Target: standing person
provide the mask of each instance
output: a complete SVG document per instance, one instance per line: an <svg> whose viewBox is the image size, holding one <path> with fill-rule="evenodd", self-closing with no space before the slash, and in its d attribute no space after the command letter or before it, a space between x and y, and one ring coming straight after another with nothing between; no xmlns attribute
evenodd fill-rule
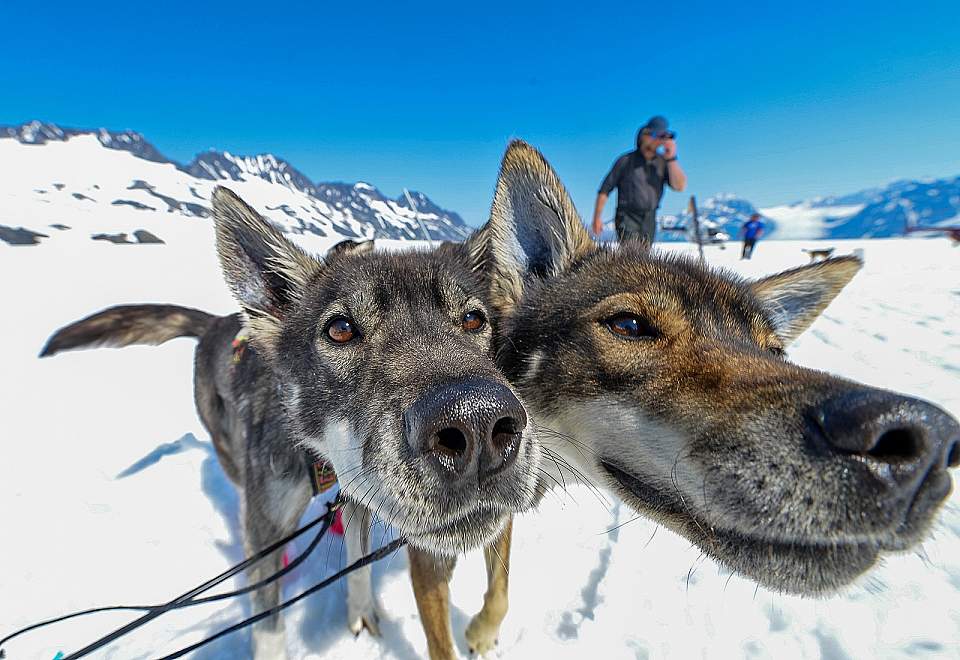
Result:
<svg viewBox="0 0 960 660"><path fill-rule="evenodd" d="M743 224L742 231L744 236L744 240L741 260L745 259L749 260L752 256L753 250L756 243L763 233L764 226L759 213L753 213L748 221Z"/></svg>
<svg viewBox="0 0 960 660"><path fill-rule="evenodd" d="M615 226L619 241L642 240L649 245L653 243L656 227L656 211L659 206L665 183L678 192L683 191L686 185L686 176L677 159L676 134L668 129L667 119L661 116L654 116L637 132L636 149L618 158L602 183L597 196L592 226L593 234L598 237L602 231L602 212L611 191L616 187L618 191Z"/></svg>

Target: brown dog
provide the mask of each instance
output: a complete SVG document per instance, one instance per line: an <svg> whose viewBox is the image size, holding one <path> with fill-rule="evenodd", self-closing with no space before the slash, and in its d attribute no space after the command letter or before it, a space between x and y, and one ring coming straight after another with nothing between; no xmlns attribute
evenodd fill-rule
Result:
<svg viewBox="0 0 960 660"><path fill-rule="evenodd" d="M513 142L504 157L489 221L463 248L477 269L488 277L497 325L499 366L521 394L544 443L544 451L559 455L590 483L605 485L632 507L686 537L721 564L772 589L812 595L829 593L851 582L886 554L911 548L926 538L952 483L948 469L960 465L960 426L946 412L928 403L795 365L785 358L787 347L813 322L861 267L857 257L835 258L749 282L684 258L651 254L635 245L599 246L589 238L563 185L541 154L522 142ZM496 564L487 601L506 603L504 565ZM546 460L543 468L561 482L560 467Z"/></svg>

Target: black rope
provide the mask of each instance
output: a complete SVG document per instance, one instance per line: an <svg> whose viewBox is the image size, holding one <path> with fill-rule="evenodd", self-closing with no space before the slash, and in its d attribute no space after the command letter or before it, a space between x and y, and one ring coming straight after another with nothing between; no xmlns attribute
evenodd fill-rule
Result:
<svg viewBox="0 0 960 660"><path fill-rule="evenodd" d="M316 547L328 530L340 501L339 497L332 503L327 503L328 510L321 516L208 581L166 603L158 605L127 605L100 607L79 611L30 625L0 639L0 647L9 641L25 633L60 622L86 615L109 611L143 611L147 613L67 657L63 660L76 660L96 650L169 611L222 600L251 592L279 579L300 565ZM202 598L196 598L202 593L216 586L281 548L322 522L321 528L309 545L296 559L279 571L258 582L236 590ZM5 658L5 651L0 648L0 659Z"/></svg>
<svg viewBox="0 0 960 660"><path fill-rule="evenodd" d="M99 608L77 612L29 626L0 640L0 645L26 632L54 623L87 614L105 611L128 610L148 611L145 615L99 639L86 647L68 656L63 660L76 660L110 643L169 611L225 599L250 592L276 580L292 570L308 556L325 534L332 523L334 514L340 503L339 496L332 504L328 503L328 511L322 516L226 571L163 605L155 606L118 606ZM260 560L319 523L323 525L307 549L286 567L259 582L234 591L201 598L196 597ZM405 538L399 538L365 556L294 597L269 609L222 630L207 638L158 660L171 660L178 658L218 639L274 615L335 582L344 576L392 553L407 543ZM0 659L6 656L0 648Z"/></svg>
<svg viewBox="0 0 960 660"><path fill-rule="evenodd" d="M181 657L207 644L271 616L294 604L331 584L349 573L380 559L402 547L408 541L401 537L360 559L298 595L269 609L222 630L211 636L171 654L160 658L157 660L173 660Z"/></svg>

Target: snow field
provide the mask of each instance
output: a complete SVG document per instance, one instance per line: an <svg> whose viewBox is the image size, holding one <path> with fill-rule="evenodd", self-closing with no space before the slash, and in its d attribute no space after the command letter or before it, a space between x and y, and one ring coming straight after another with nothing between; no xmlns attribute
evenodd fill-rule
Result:
<svg viewBox="0 0 960 660"><path fill-rule="evenodd" d="M241 560L237 497L215 459L191 401L193 340L179 339L162 346L69 353L41 361L35 356L53 329L110 305L128 302L172 302L224 314L235 309L216 264L210 220L169 217L159 232L167 246L113 246L68 231L40 247L0 248L0 294L3 300L0 448L0 635L43 618L94 605L162 602ZM634 515L610 496L605 504L583 485L549 494L539 510L516 520L510 577L510 607L495 655L506 658L960 658L960 512L956 493L946 507L934 536L919 553L895 556L839 596L817 601L771 593L723 571L683 539ZM839 254L862 249L867 266L789 353L795 362L929 399L960 416L960 252L943 239L815 242L761 241L751 262L739 262L739 244L707 249L708 261L754 277L807 262L800 248L833 245ZM374 566L375 586L386 616L381 640L347 632L344 587L339 584L286 611L284 617L290 658L412 658L425 656L426 648L402 552ZM190 644L250 614L246 599L167 615L101 653L98 658L149 658ZM7 647L8 657L51 659L58 650L73 651L133 616L105 613L23 636ZM463 629L481 604L486 582L481 553L463 558L452 582L453 629L464 656ZM332 537L284 585L288 598L345 564L341 538ZM249 633L243 631L200 650L193 658L239 658L248 655ZM694 246L675 244L664 249L692 251ZM312 237L308 249L328 247ZM308 517L323 509L315 502Z"/></svg>

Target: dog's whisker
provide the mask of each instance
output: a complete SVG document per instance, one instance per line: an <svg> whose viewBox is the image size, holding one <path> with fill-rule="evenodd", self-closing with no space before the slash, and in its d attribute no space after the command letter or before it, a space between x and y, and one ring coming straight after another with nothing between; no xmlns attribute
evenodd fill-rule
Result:
<svg viewBox="0 0 960 660"><path fill-rule="evenodd" d="M697 559L692 563L688 571L686 579L686 592L689 593L690 584L692 577L699 565L699 562L704 558L705 554L701 552Z"/></svg>
<svg viewBox="0 0 960 660"><path fill-rule="evenodd" d="M587 459L582 450L587 446L572 436L567 435L554 430L547 427L534 425L537 434L541 439L542 447L547 448L546 440L551 439L559 440L563 443L570 444L585 461Z"/></svg>
<svg viewBox="0 0 960 660"><path fill-rule="evenodd" d="M490 543L488 547L492 550L499 562L504 571L505 574L509 575L509 569L505 561L501 556L497 547L498 541L499 540L495 540Z"/></svg>
<svg viewBox="0 0 960 660"><path fill-rule="evenodd" d="M351 467L350 467L343 470L337 471L337 475L338 481L342 481L343 477L359 470L365 469L362 464L357 464Z"/></svg>
<svg viewBox="0 0 960 660"><path fill-rule="evenodd" d="M604 531L598 534L599 535L609 534L631 523L641 519L646 516L639 514L634 517L630 519Z"/></svg>
<svg viewBox="0 0 960 660"><path fill-rule="evenodd" d="M725 582L723 590L725 594L727 590L727 588L730 582L734 575L734 571L730 571L730 572Z"/></svg>
<svg viewBox="0 0 960 660"><path fill-rule="evenodd" d="M541 474L552 481L557 487L561 491L568 496L571 496L568 490L562 482L555 476L543 467L538 466L536 469ZM552 487L550 490L553 491Z"/></svg>
<svg viewBox="0 0 960 660"><path fill-rule="evenodd" d="M368 488L360 498L353 500L353 505L349 516L345 521L342 516L341 519L344 532L344 539L349 531L350 534L354 531L351 527L353 520L358 514L362 515L363 508L362 501L374 488L379 486L374 481Z"/></svg>
<svg viewBox="0 0 960 660"><path fill-rule="evenodd" d="M372 517L372 522L380 522L385 526L387 525L386 521L380 518L380 511L382 507L387 501L386 495L381 496L380 502L377 507Z"/></svg>
<svg viewBox="0 0 960 660"><path fill-rule="evenodd" d="M605 498L602 493L589 478L559 454L546 447L542 447L544 454L557 466L558 474L562 482L562 489L566 492L568 492L565 481L563 478L563 468L566 468L577 479L591 491L605 509L609 509L610 501Z"/></svg>
<svg viewBox="0 0 960 660"><path fill-rule="evenodd" d="M596 456L600 455L590 446L571 435L563 433L555 429L551 428L539 423L534 423L534 426L538 433L543 432L570 443L580 450L584 450Z"/></svg>
<svg viewBox="0 0 960 660"><path fill-rule="evenodd" d="M559 478L562 484L562 488L565 492L567 490L565 481L563 478L562 470L559 463L552 453L545 451L544 454L553 461L557 468Z"/></svg>
<svg viewBox="0 0 960 660"><path fill-rule="evenodd" d="M671 482L680 502L690 519L702 534L705 540L713 540L713 535L705 530L700 523L699 518L691 511L681 490L677 476L677 471L679 467L679 463L680 459L683 454L683 450L679 450L677 454L670 472Z"/></svg>
<svg viewBox="0 0 960 660"><path fill-rule="evenodd" d="M709 469L705 470L704 469L704 473L701 486L701 492L703 503L704 510L708 509L707 492L706 484L710 473Z"/></svg>
<svg viewBox="0 0 960 660"><path fill-rule="evenodd" d="M381 487L378 487L376 491L370 496L365 504L366 514L369 516L366 534L367 540L367 547L364 552L370 552L372 548L370 546L370 540L373 536L373 529L376 523L376 515L372 506L373 502L376 500L382 489Z"/></svg>
<svg viewBox="0 0 960 660"><path fill-rule="evenodd" d="M646 543L644 544L643 549L646 549L654 539L660 527L659 523L654 526L654 529Z"/></svg>
<svg viewBox="0 0 960 660"><path fill-rule="evenodd" d="M397 550L391 553L387 559L386 567L385 568L385 572L388 572L392 563L394 559L398 554L400 548L397 548ZM383 544L381 540L381 548Z"/></svg>
<svg viewBox="0 0 960 660"><path fill-rule="evenodd" d="M375 468L371 466L363 469L348 482L340 486L340 492L347 496L348 496L350 488L354 482L356 482L375 472Z"/></svg>
<svg viewBox="0 0 960 660"><path fill-rule="evenodd" d="M379 518L379 513L381 508L387 501L386 497L382 497L380 503L374 516L379 522L381 526L381 530L379 542L379 546L383 546L387 535L391 528L391 525L385 520Z"/></svg>
<svg viewBox="0 0 960 660"><path fill-rule="evenodd" d="M564 499L558 494L556 489L550 487L544 483L538 480L538 484L533 487L536 489L535 495L545 496L549 493L561 505L565 504ZM575 499L569 492L562 488L560 482L552 475L541 467L537 467L537 471L553 481L559 489L563 491L567 497L571 502L576 503Z"/></svg>
<svg viewBox="0 0 960 660"><path fill-rule="evenodd" d="M561 464L577 478L582 483L587 486L592 490L599 492L599 488L590 478L574 465L568 461L561 455L547 448L543 448L545 452L552 460Z"/></svg>
<svg viewBox="0 0 960 660"><path fill-rule="evenodd" d="M567 461L560 455L545 447L541 447L545 454L558 466L558 471L562 479L562 472L561 465L565 468L590 490L604 508L608 510L612 503L594 483L581 471Z"/></svg>
<svg viewBox="0 0 960 660"><path fill-rule="evenodd" d="M363 468L361 464L361 470L345 484L341 479L339 491L342 496L346 496L349 488L353 483L361 479L374 472L374 468L370 466ZM347 531L347 526L344 522L341 508L341 514L340 518L344 532L339 539L339 550L341 557L344 553L345 549L344 545ZM325 565L329 571L330 563L330 553L335 543L327 546L327 551L325 559ZM341 477L338 473L338 479ZM345 587L341 587L343 590Z"/></svg>

